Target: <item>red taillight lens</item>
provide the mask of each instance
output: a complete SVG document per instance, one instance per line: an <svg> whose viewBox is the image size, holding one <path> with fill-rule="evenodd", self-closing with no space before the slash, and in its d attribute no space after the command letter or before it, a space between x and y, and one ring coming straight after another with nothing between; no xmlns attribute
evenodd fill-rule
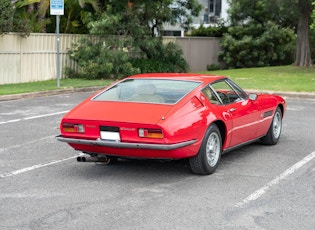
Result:
<svg viewBox="0 0 315 230"><path fill-rule="evenodd" d="M84 133L85 129L84 131L84 126L81 124L65 123L63 123L62 126L62 130L65 132L80 133Z"/></svg>
<svg viewBox="0 0 315 230"><path fill-rule="evenodd" d="M139 137L150 138L159 138L159 139L163 138L163 133L161 129L144 129L142 128L138 130Z"/></svg>

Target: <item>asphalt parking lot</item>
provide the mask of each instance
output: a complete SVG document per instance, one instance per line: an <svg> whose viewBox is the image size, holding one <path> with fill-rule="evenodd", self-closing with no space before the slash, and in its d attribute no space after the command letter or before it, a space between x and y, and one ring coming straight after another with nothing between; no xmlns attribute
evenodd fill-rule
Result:
<svg viewBox="0 0 315 230"><path fill-rule="evenodd" d="M64 143L55 141L55 136L59 134L59 123L63 115L78 103L92 93L83 92L0 102L0 215L0 229L304 229L315 229L315 223L315 99L287 98L288 109L283 122L283 133L277 146L265 146L255 143L224 155L215 174L208 176L192 175L185 160L175 161L123 160L113 165L105 165L90 163L78 163L75 159L78 154Z"/></svg>

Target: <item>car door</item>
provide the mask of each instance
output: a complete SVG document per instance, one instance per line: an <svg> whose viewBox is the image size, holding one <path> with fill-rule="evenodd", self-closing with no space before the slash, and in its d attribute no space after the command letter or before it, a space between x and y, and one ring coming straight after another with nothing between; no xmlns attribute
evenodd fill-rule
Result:
<svg viewBox="0 0 315 230"><path fill-rule="evenodd" d="M260 109L259 104L249 99L244 91L239 88L235 83L228 79L224 79L211 84L212 88L221 102L225 119L229 119L232 124L232 128L228 131L229 139L228 137L229 143L226 143L226 147L232 147L243 143L251 140L257 137L258 133L257 132L259 124L260 118Z"/></svg>

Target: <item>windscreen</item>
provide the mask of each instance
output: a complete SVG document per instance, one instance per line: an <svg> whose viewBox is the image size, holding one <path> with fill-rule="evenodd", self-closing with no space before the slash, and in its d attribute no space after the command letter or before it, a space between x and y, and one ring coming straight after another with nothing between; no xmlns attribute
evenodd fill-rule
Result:
<svg viewBox="0 0 315 230"><path fill-rule="evenodd" d="M127 79L107 89L93 98L93 100L102 101L121 101L134 102L155 103L174 104L199 85L202 83L194 81L177 80L163 79Z"/></svg>

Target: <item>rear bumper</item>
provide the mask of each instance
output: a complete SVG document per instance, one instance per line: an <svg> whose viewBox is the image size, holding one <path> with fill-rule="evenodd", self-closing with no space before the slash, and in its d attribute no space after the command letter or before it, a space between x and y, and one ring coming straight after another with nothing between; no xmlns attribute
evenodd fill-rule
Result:
<svg viewBox="0 0 315 230"><path fill-rule="evenodd" d="M197 140L191 140L183 142L172 144L157 144L137 143L130 143L120 142L101 140L99 139L95 140L79 139L62 137L60 134L59 136L55 136L58 141L65 142L71 144L79 144L84 145L101 146L115 148L119 148L119 149L123 148L134 149L141 149L162 150L173 150L187 146L194 144Z"/></svg>

